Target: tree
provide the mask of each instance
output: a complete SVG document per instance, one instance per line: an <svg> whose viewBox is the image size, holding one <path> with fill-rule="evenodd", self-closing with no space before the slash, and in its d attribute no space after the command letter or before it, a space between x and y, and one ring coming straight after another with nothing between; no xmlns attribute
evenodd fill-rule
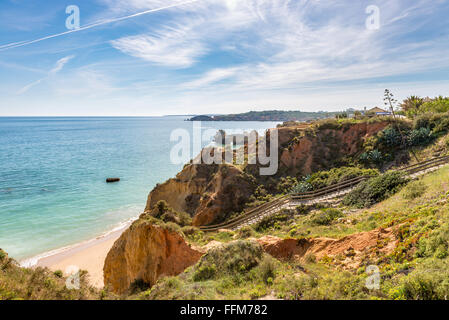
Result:
<svg viewBox="0 0 449 320"><path fill-rule="evenodd" d="M415 115L419 113L420 109L424 103L425 102L423 98L416 96L412 95L406 99L400 104L401 108L406 114L411 115Z"/></svg>
<svg viewBox="0 0 449 320"><path fill-rule="evenodd" d="M385 89L384 98L384 102L386 106L389 106L391 111L393 115L394 121L398 131L401 135L402 145L405 146L407 141L398 123L394 109L394 106L397 105L398 101L394 98L394 96L390 91L389 89ZM412 153L417 161L419 162L418 158L413 150L411 150Z"/></svg>

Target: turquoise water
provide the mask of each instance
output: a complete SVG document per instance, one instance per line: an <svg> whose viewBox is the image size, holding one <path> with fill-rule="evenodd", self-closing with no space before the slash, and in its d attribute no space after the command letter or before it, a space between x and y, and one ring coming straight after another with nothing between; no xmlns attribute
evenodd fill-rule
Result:
<svg viewBox="0 0 449 320"><path fill-rule="evenodd" d="M147 195L156 184L176 175L183 165L170 163L170 150L177 142L170 142L170 134L174 129L183 128L192 132L192 122L183 121L185 116L151 118L0 118L0 247L19 260L31 257L55 249L91 239L116 227L122 223L139 215L145 207ZM261 132L277 125L272 122L205 122L202 127L233 130L257 130ZM106 177L121 177L121 182L114 184L105 184ZM204 141L203 146L210 142Z"/></svg>

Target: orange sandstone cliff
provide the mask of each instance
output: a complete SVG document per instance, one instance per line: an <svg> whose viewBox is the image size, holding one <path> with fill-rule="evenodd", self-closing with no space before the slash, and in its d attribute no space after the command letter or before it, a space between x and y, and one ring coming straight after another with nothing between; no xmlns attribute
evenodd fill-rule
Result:
<svg viewBox="0 0 449 320"><path fill-rule="evenodd" d="M188 267L196 263L202 255L202 253L190 247L178 233L157 225L143 219L139 219L128 228L115 243L109 252L105 260L104 271L104 282L113 292L121 294L125 293L134 281L139 280L144 282L150 286L154 285L159 278L163 276L175 276L182 272Z"/></svg>
<svg viewBox="0 0 449 320"><path fill-rule="evenodd" d="M146 212L150 211L158 201L165 200L174 210L187 212L193 216L193 225L197 226L210 224L227 218L228 214L241 211L251 195L254 191L256 186L255 182L246 175L238 168L234 166L226 164L221 165L189 164L173 179L169 180L163 184L156 186L150 194L146 206Z"/></svg>
<svg viewBox="0 0 449 320"><path fill-rule="evenodd" d="M226 164L220 165L188 164L176 177L156 186L149 194L145 212L149 212L159 200L165 200L174 210L188 212L193 218L193 225L198 226L218 223L229 217L232 213L242 211L246 202L253 193L258 184L268 181L267 177L259 177L258 172L258 165L249 165L241 169L232 165ZM299 125L298 126L277 128L279 145L279 168L277 176L297 176L309 174L315 171L328 169L337 166L346 158L357 156L362 150L363 145L366 140L385 128L389 124L388 120L370 123L346 123L342 125L326 124L319 127Z"/></svg>

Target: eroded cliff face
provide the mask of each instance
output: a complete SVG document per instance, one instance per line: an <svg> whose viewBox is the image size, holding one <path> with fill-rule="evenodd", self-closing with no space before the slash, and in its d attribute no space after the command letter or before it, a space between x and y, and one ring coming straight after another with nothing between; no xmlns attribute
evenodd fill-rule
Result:
<svg viewBox="0 0 449 320"><path fill-rule="evenodd" d="M246 203L258 185L268 181L274 177L268 176L259 176L259 165L247 165L243 170L228 164L217 165L195 164L187 164L176 177L156 186L149 194L145 212L149 212L159 200L165 200L172 209L189 213L193 218L193 226L199 226L222 222L233 213L242 211ZM342 159L357 155L361 152L365 140L382 130L390 123L386 122L362 123L347 123L339 127L322 127L309 131L313 126L301 124L295 127L283 127L272 130L277 130L280 150L279 168L277 176L287 175L292 176L305 175L320 170L326 170L338 164ZM245 150L249 150L246 145Z"/></svg>
<svg viewBox="0 0 449 320"><path fill-rule="evenodd" d="M106 258L104 268L104 283L114 292L120 294L125 293L135 280L141 280L150 286L154 285L159 278L163 276L175 276L182 272L188 267L194 264L199 260L203 253L190 247L178 233L157 225L143 219L139 219L131 227L127 229L115 243L109 252Z"/></svg>
<svg viewBox="0 0 449 320"><path fill-rule="evenodd" d="M279 141L281 146L289 145L280 154L280 168L290 175L306 175L316 171L329 169L334 163L346 157L347 158L354 156L361 152L364 142L370 137L374 136L380 131L387 127L389 124L387 121L383 122L349 124L341 128L320 129L313 134L298 135L294 128L279 128Z"/></svg>
<svg viewBox="0 0 449 320"><path fill-rule="evenodd" d="M197 226L204 225L223 220L231 213L241 211L251 195L254 191L256 186L255 182L250 179L238 168L234 166L225 164L221 165L189 164L179 173L175 179L171 179L166 182L155 187L149 195L146 207L146 212L150 211L156 204L159 200L165 200L169 206L178 211L182 211L187 212L193 216L193 225Z"/></svg>
<svg viewBox="0 0 449 320"><path fill-rule="evenodd" d="M271 236L266 236L256 240L262 246L264 251L276 258L282 260L297 260L301 261L309 255L313 255L318 260L328 257L333 258L341 256L340 263L343 269L358 269L365 260L375 261L382 255L390 254L397 246L399 242L394 228L383 229L381 228L368 232L364 232L351 235L342 238L338 240L329 238L291 239L283 239Z"/></svg>

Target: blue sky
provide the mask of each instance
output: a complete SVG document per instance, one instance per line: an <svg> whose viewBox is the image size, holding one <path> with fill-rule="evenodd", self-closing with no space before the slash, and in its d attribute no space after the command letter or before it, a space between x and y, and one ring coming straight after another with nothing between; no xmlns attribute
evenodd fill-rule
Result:
<svg viewBox="0 0 449 320"><path fill-rule="evenodd" d="M278 109L311 111L382 105L383 90L389 87L399 99L414 94L426 96L449 95L449 0L390 0L386 1L310 0L201 0L188 2L181 0L1 0L0 8L0 116L99 115L145 115L223 113ZM81 30L36 42L26 42L66 32L66 8L71 4L80 8ZM365 26L370 15L365 9L374 5L379 9L379 29L371 30ZM82 28L100 22L97 26Z"/></svg>

